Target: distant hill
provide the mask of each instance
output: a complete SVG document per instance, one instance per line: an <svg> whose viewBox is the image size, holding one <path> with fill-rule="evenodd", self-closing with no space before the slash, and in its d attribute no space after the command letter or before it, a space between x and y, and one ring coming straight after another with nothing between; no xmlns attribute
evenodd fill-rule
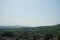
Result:
<svg viewBox="0 0 60 40"><path fill-rule="evenodd" d="M24 26L17 25L13 26L0 26L0 28L30 28L32 26ZM36 26L36 28L41 27L45 27L43 28L50 27L58 27L59 26L60 28L60 24L56 24L58 25L46 26Z"/></svg>
<svg viewBox="0 0 60 40"><path fill-rule="evenodd" d="M20 28L31 27L29 26L21 26L17 25L15 26L0 26L0 28Z"/></svg>

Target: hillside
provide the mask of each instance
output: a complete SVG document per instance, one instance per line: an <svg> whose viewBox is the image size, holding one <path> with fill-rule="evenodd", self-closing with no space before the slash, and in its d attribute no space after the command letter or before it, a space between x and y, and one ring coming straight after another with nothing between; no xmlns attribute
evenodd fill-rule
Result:
<svg viewBox="0 0 60 40"><path fill-rule="evenodd" d="M46 34L46 33L55 35L60 34L60 24L57 25L47 26L33 27L28 27L16 28L1 28L0 31L0 35L4 33L2 32L12 32L16 35L18 35L23 34L21 35L25 34L25 36L28 32L29 33L33 35L42 34Z"/></svg>

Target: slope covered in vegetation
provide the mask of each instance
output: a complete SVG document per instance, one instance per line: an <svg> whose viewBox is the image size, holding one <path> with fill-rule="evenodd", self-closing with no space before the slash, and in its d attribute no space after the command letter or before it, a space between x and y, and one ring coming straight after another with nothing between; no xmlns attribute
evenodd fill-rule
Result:
<svg viewBox="0 0 60 40"><path fill-rule="evenodd" d="M18 37L20 35L28 36L29 35L38 35L43 34L47 34L51 35L51 34L55 36L59 34L60 34L60 24L57 25L47 26L33 27L28 27L24 28L26 27L22 28L4 28L0 29L0 36L1 36L6 32L10 34L10 33L13 34L14 34L14 36Z"/></svg>

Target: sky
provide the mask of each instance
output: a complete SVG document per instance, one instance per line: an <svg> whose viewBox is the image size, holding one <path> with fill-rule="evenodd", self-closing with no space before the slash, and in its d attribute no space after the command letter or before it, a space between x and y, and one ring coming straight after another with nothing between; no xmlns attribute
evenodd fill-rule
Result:
<svg viewBox="0 0 60 40"><path fill-rule="evenodd" d="M7 26L12 25L17 25L30 26L38 26L51 25L60 24L60 0L0 0L0 25L5 26L9 25Z"/></svg>

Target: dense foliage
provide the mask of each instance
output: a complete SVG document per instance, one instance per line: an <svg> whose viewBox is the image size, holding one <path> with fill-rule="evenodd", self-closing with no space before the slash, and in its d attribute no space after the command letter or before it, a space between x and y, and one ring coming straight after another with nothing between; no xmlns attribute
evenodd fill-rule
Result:
<svg viewBox="0 0 60 40"><path fill-rule="evenodd" d="M47 34L50 35L50 34L54 36L58 36L58 34L60 34L60 24L57 25L49 26L45 26L33 27L20 28L4 28L0 29L0 36L3 36L1 35L5 36L10 36L11 37L16 36L17 38L22 35L24 38L25 36L27 40L27 37L33 35L31 36L36 36L41 34L45 34L43 35ZM60 38L60 35L59 38L58 39ZM8 35L6 35L6 34L7 34ZM47 37L48 36L46 36L46 37Z"/></svg>
<svg viewBox="0 0 60 40"><path fill-rule="evenodd" d="M44 40L49 40L50 38L48 34L46 34Z"/></svg>

